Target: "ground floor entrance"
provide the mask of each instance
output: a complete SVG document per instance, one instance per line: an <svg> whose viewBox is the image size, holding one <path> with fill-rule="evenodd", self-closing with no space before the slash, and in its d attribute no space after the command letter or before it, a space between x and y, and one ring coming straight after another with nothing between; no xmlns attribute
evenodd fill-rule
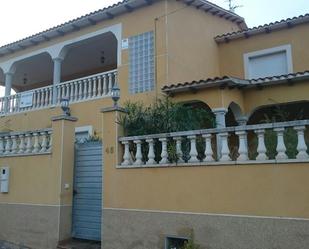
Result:
<svg viewBox="0 0 309 249"><path fill-rule="evenodd" d="M101 239L102 206L102 168L103 163L102 154L102 142L85 142L80 144L76 143L75 152L74 180L73 201L72 224L72 237L78 239L82 239L100 241Z"/></svg>

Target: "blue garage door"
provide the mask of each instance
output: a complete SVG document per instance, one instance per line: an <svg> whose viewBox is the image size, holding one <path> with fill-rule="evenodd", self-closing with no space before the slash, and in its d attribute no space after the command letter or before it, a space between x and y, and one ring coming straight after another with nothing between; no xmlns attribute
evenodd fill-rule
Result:
<svg viewBox="0 0 309 249"><path fill-rule="evenodd" d="M73 209L72 235L74 238L101 241L101 228L102 206L102 171L103 165L102 160L102 143L98 142L89 142L82 144L76 144L75 155L74 180Z"/></svg>

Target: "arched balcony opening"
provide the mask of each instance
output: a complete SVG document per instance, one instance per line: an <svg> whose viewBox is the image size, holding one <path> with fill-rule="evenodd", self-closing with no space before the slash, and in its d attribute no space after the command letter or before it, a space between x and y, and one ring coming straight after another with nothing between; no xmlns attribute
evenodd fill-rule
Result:
<svg viewBox="0 0 309 249"><path fill-rule="evenodd" d="M52 84L53 80L53 62L51 56L46 52L30 57L24 59L20 61L15 62L12 66L12 70L14 70L12 81L12 88L17 92L23 92L28 91L34 89L45 87Z"/></svg>
<svg viewBox="0 0 309 249"><path fill-rule="evenodd" d="M281 103L265 106L263 106L253 111L248 120L248 124L256 124L267 123L282 122L289 121L302 120L309 119L309 101L298 101L300 102Z"/></svg>
<svg viewBox="0 0 309 249"><path fill-rule="evenodd" d="M70 81L75 79L82 78L92 75L101 73L106 72L117 69L117 40L115 36L112 32L108 32L103 34L84 40L65 46L62 50L60 54L65 54L64 59L62 63L62 68L61 81Z"/></svg>

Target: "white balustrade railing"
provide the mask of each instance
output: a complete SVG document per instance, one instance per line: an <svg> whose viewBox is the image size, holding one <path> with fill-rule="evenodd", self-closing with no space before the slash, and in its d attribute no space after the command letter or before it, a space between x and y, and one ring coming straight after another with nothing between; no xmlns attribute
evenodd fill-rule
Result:
<svg viewBox="0 0 309 249"><path fill-rule="evenodd" d="M30 155L50 153L52 149L52 129L43 129L41 130L21 132L0 133L0 157L15 156Z"/></svg>
<svg viewBox="0 0 309 249"><path fill-rule="evenodd" d="M123 160L119 167L147 167L177 165L206 164L265 163L298 162L309 161L308 149L305 138L305 132L309 124L309 120L300 120L298 121L283 122L231 127L216 129L210 129L158 134L141 136L123 137L119 138L119 141L122 145L124 149ZM295 152L287 153L287 143L290 149ZM218 135L221 145L217 147Z"/></svg>
<svg viewBox="0 0 309 249"><path fill-rule="evenodd" d="M111 71L105 72L69 81L64 82L56 85L56 103L53 103L53 87L52 85L45 87L34 89L30 91L19 93L5 97L0 98L0 113L4 114L11 113L17 113L19 112L48 107L52 106L54 104L60 104L60 100L65 97L69 98L70 102L77 102L82 101L109 96L114 85L117 81L117 70L113 70ZM32 93L32 102L29 106L25 107L21 106L22 95L26 93Z"/></svg>

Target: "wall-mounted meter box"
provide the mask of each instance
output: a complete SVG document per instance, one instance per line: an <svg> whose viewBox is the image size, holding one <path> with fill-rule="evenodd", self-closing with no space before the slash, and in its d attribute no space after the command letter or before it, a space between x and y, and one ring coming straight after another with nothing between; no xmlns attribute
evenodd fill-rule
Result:
<svg viewBox="0 0 309 249"><path fill-rule="evenodd" d="M10 172L9 167L1 167L0 170L1 170L0 179L0 192L3 193L8 193L9 191L9 178Z"/></svg>

